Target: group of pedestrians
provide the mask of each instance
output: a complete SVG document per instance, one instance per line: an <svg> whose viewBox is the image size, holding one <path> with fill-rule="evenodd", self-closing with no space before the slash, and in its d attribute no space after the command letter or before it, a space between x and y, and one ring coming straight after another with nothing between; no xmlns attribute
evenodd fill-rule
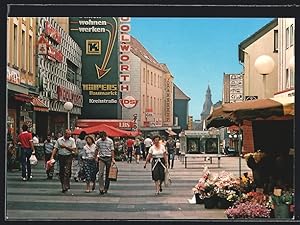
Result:
<svg viewBox="0 0 300 225"><path fill-rule="evenodd" d="M100 132L97 140L91 135L87 135L83 130L76 140L71 136L72 134L71 130L66 129L64 135L55 140L52 135L48 135L44 143L45 163L49 161L55 161L59 168L58 174L61 185L61 190L63 194L70 189L70 182L72 174L75 181L83 177L86 184L86 188L85 192L88 193L95 190L97 173L99 173L98 179L99 181L99 193L102 195L108 192L110 184L109 175L110 166L115 163L115 147L119 148L119 142L115 146L113 140L107 136L106 132ZM152 179L155 184L155 194L158 195L162 190L162 184L165 178L165 169L174 167L174 158L178 151L178 145L171 135L165 142L158 134L151 139L149 135L144 140L128 138L125 143L125 147L129 162L131 163L133 151L137 155L142 156L145 161L144 168L146 168L147 163L151 163L151 171ZM22 133L18 136L21 147L22 181L29 180L31 175L31 167L29 159L31 155L35 153L32 134L28 130L28 126L24 124L22 128ZM46 167L47 180L53 179L54 171L54 166ZM139 157L136 157L137 163L139 163Z"/></svg>

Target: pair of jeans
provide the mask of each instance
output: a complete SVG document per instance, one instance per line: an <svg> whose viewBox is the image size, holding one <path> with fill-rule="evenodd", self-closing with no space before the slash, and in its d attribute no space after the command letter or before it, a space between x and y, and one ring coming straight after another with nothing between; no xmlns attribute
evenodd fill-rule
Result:
<svg viewBox="0 0 300 225"><path fill-rule="evenodd" d="M175 156L174 152L175 154L174 149L173 151L169 151L168 154L168 161L169 167L173 168L174 164L174 154ZM171 165L170 163L171 160Z"/></svg>
<svg viewBox="0 0 300 225"><path fill-rule="evenodd" d="M109 188L110 183L109 176L109 172L112 160L112 158L110 157L100 157L99 162L99 190L101 191L108 190ZM104 178L104 170L105 172L105 181Z"/></svg>
<svg viewBox="0 0 300 225"><path fill-rule="evenodd" d="M131 163L132 161L132 156L133 148L132 147L128 147L127 152L128 161Z"/></svg>
<svg viewBox="0 0 300 225"><path fill-rule="evenodd" d="M72 155L58 155L59 165L59 176L62 187L62 190L66 190L70 188L70 178L71 174L72 160Z"/></svg>
<svg viewBox="0 0 300 225"><path fill-rule="evenodd" d="M32 149L30 148L21 148L21 157L22 173L22 178L26 178L27 177L27 179L29 179L31 175L31 167L30 160L29 160L32 154ZM26 176L26 172L27 172L27 176Z"/></svg>

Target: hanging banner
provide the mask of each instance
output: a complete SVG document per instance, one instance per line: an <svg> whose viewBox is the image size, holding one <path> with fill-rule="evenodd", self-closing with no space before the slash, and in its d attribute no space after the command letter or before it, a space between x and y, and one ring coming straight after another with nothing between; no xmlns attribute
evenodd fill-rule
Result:
<svg viewBox="0 0 300 225"><path fill-rule="evenodd" d="M118 27L118 18L114 17L69 17L69 23L70 35L78 44L82 50L82 83L83 105L81 119L117 119L121 118L121 106L118 104L120 96L119 87L119 60Z"/></svg>

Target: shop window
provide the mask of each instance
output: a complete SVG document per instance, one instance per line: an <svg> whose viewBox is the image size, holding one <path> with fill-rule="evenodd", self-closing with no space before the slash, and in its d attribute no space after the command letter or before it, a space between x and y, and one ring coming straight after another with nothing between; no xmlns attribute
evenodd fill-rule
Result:
<svg viewBox="0 0 300 225"><path fill-rule="evenodd" d="M14 24L13 39L14 37L13 52L13 64L17 66L18 62L17 60L18 58L18 44L17 40L18 38L18 34L17 36L18 32L17 26L18 25Z"/></svg>
<svg viewBox="0 0 300 225"><path fill-rule="evenodd" d="M278 52L278 30L274 30L274 52Z"/></svg>
<svg viewBox="0 0 300 225"><path fill-rule="evenodd" d="M32 42L33 40L31 34L29 37L29 48L28 61L28 65L29 63L28 68L30 73L33 73L33 50L32 46L33 46Z"/></svg>
<svg viewBox="0 0 300 225"><path fill-rule="evenodd" d="M290 82L289 69L286 69L286 73L285 86L286 89L290 88Z"/></svg>
<svg viewBox="0 0 300 225"><path fill-rule="evenodd" d="M290 46L293 46L294 42L294 27L292 24L290 27Z"/></svg>
<svg viewBox="0 0 300 225"><path fill-rule="evenodd" d="M290 48L289 47L290 33L289 35L290 31L289 33L289 28L290 27L286 28L286 48Z"/></svg>
<svg viewBox="0 0 300 225"><path fill-rule="evenodd" d="M77 69L76 65L75 65L71 62L68 60L67 61L67 80L72 83L75 84L77 81L77 72L76 74Z"/></svg>
<svg viewBox="0 0 300 225"><path fill-rule="evenodd" d="M22 30L21 37L21 47L22 51L21 58L21 68L25 70L26 66L25 64L26 56L26 45L25 32L26 31Z"/></svg>

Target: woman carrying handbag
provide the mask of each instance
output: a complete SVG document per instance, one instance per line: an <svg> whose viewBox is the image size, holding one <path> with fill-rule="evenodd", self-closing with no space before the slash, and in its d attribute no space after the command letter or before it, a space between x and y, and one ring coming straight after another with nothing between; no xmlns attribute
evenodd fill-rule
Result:
<svg viewBox="0 0 300 225"><path fill-rule="evenodd" d="M165 171L166 171L168 167L167 163L168 159L165 147L164 145L160 143L161 137L157 135L153 137L153 144L150 148L145 163L144 168L146 168L146 164L152 159L151 166L152 179L155 183L155 188L156 190L155 195L159 195L159 194L162 190L161 186L165 179Z"/></svg>

